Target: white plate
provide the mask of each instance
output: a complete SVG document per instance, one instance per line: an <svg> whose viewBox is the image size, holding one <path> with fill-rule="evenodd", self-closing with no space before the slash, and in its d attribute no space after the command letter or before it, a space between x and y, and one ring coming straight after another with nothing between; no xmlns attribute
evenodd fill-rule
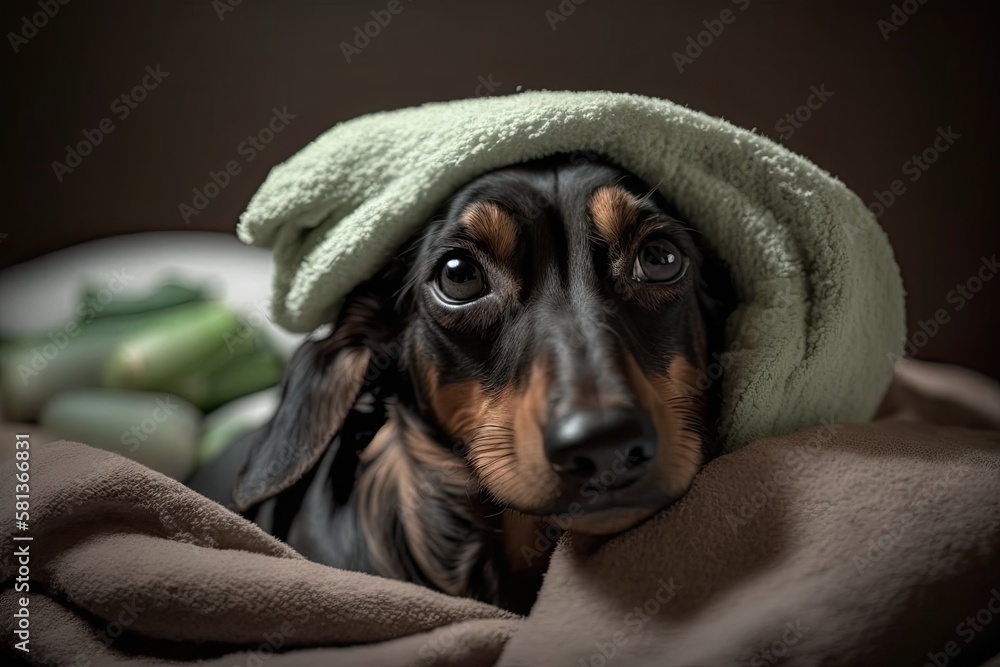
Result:
<svg viewBox="0 0 1000 667"><path fill-rule="evenodd" d="M0 336L9 337L39 334L60 330L77 316L75 311L86 286L120 289L119 294L143 294L168 277L194 285L207 285L213 293L245 317L248 324L263 327L271 336L279 350L288 357L304 336L287 332L262 316L269 311L273 262L269 251L245 245L233 236L219 233L178 231L174 232L154 232L111 237L70 247L0 271Z"/></svg>

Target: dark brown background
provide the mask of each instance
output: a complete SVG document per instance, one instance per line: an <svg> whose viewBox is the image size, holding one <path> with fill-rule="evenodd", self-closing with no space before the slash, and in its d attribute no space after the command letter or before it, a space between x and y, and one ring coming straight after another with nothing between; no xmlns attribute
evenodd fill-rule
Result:
<svg viewBox="0 0 1000 667"><path fill-rule="evenodd" d="M17 54L5 43L8 78L8 203L0 261L5 266L80 241L127 232L189 228L229 231L271 165L284 160L333 123L367 112L474 95L481 77L498 82L497 95L523 88L606 89L666 97L779 139L776 121L806 101L811 86L824 86L834 94L785 144L839 176L868 202L903 174L902 163L932 144L938 128L951 126L962 137L879 218L894 244L907 288L910 329L940 308L952 309L945 294L977 271L981 256L997 253L997 9L996 3L928 1L885 41L876 24L894 11L890 2L751 2L745 12L729 0L660 3L587 0L552 31L544 11L558 9L558 0L534 3L403 0L403 9L348 65L340 48L387 0L336 3L244 1L221 20L211 2L76 2L67 3ZM993 280L920 350L919 357L963 363L1000 377L995 305L1000 281ZM110 112L111 100L141 82L145 66L159 64L170 76L99 145L61 184L50 165ZM187 226L177 208L230 159L241 159L236 146L267 123L273 107L285 107L297 118ZM678 72L671 55L728 7L737 17L694 62ZM21 17L38 9L35 2L12 2L0 9L4 33L20 29Z"/></svg>

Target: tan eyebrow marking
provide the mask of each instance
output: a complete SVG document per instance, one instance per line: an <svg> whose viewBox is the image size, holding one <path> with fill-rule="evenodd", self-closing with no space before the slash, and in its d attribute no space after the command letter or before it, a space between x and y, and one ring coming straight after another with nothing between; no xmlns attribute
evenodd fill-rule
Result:
<svg viewBox="0 0 1000 667"><path fill-rule="evenodd" d="M635 224L638 220L640 209L640 200L627 191L617 186L604 186L595 192L590 203L591 214L598 232L602 239L609 244L615 243L623 234L629 226Z"/></svg>
<svg viewBox="0 0 1000 667"><path fill-rule="evenodd" d="M474 240L486 246L496 258L505 261L511 258L516 248L518 233L516 224L512 217L494 202L477 202L465 210L462 215L462 221Z"/></svg>

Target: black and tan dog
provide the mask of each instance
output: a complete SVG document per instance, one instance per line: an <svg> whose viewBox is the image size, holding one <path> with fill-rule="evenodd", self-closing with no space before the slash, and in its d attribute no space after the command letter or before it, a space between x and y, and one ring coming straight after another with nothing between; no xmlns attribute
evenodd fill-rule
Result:
<svg viewBox="0 0 1000 667"><path fill-rule="evenodd" d="M586 535L611 535L635 525L684 494L698 470L717 450L718 383L708 383L707 365L719 342L728 299L724 272L710 261L697 233L678 220L653 188L605 161L561 156L492 172L469 183L392 263L350 295L333 330L308 340L294 356L283 383L283 401L269 426L238 443L191 485L240 511L308 557L333 566L412 581L453 594L472 596L523 611L533 600L552 540L552 525Z"/></svg>

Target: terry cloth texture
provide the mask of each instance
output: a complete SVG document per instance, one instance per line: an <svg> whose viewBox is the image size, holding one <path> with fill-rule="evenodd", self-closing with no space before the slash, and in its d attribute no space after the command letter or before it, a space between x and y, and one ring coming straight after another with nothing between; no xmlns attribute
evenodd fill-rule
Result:
<svg viewBox="0 0 1000 667"><path fill-rule="evenodd" d="M558 153L602 154L659 188L685 219L701 231L730 268L741 305L727 324L727 354L715 363L715 371L725 370L722 431L729 450L765 436L787 433L823 421L864 421L870 419L891 377L890 361L902 351L904 334L903 289L888 240L862 202L838 180L805 159L752 132L664 100L604 92L529 92L510 96L455 101L363 116L332 128L286 162L274 168L241 217L238 236L246 242L274 250L276 271L272 304L275 320L293 331L307 331L332 320L348 291L373 273L464 183L490 170Z"/></svg>
<svg viewBox="0 0 1000 667"><path fill-rule="evenodd" d="M535 606L525 620L476 601L450 597L418 586L310 563L247 521L164 476L114 454L73 443L35 444L31 450L30 592L13 590L19 566L11 551L25 544L4 539L0 583L0 628L12 650L19 596L30 596L30 662L45 665L131 665L202 661L211 666L369 665L383 667L618 664L627 665L923 665L933 653L950 664L975 665L1000 650L1000 431L886 421L863 425L826 426L757 442L707 465L683 501L591 552L569 541L559 544ZM992 396L992 411L964 408L919 387L909 373L889 411L911 420L928 407L945 423L1000 424L998 388L981 389ZM13 489L15 469L10 458L0 461L0 485ZM13 512L0 514L0 531L16 535ZM924 378L943 388L950 379L925 373Z"/></svg>

